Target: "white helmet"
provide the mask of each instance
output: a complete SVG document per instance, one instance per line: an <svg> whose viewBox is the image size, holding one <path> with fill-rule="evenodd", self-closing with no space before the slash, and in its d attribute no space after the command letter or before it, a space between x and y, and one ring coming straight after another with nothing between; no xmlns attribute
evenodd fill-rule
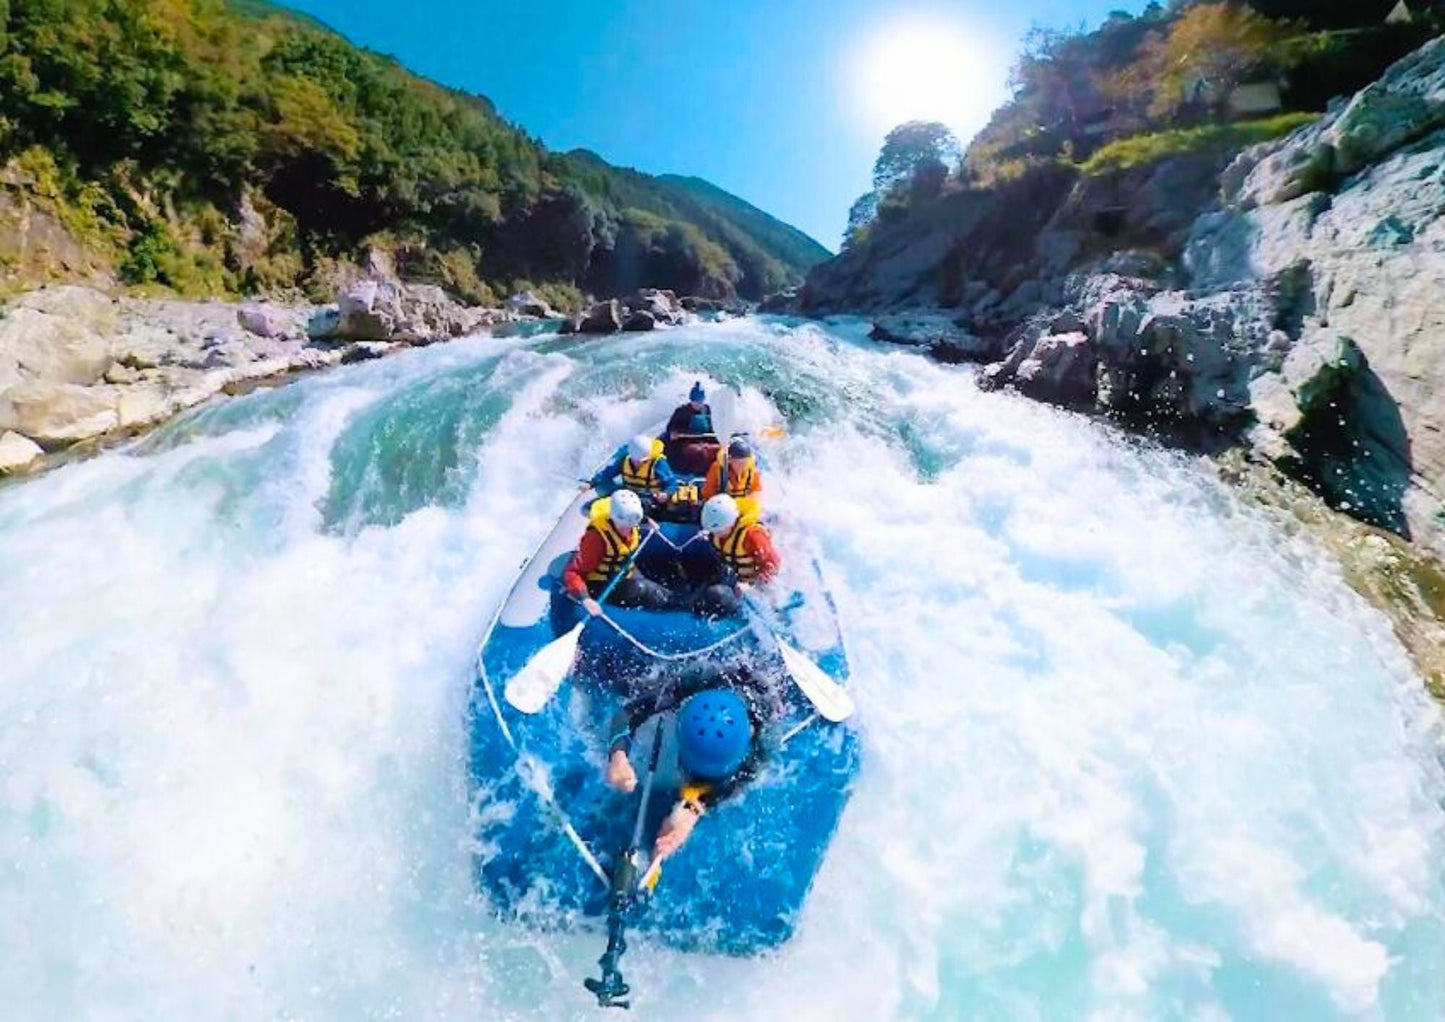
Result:
<svg viewBox="0 0 1445 1022"><path fill-rule="evenodd" d="M640 463L651 458L653 449L653 438L643 434L638 434L630 439L628 443L628 450L629 456L634 463Z"/></svg>
<svg viewBox="0 0 1445 1022"><path fill-rule="evenodd" d="M631 529L640 526L644 518L644 512L639 496L632 491L624 489L616 492L611 496L609 514L612 523L620 528Z"/></svg>
<svg viewBox="0 0 1445 1022"><path fill-rule="evenodd" d="M709 532L726 532L734 526L740 514L735 499L726 494L719 494L709 499L702 508L700 523L703 530Z"/></svg>

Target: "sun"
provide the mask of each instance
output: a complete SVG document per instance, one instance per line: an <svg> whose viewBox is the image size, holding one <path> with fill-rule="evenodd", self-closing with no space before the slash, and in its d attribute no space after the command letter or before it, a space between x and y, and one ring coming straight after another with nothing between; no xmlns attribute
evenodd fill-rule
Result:
<svg viewBox="0 0 1445 1022"><path fill-rule="evenodd" d="M991 113L1008 98L1006 49L961 24L938 18L894 23L874 32L863 46L852 74L857 106L865 130L879 135L908 120L929 120L943 122L965 141L986 123Z"/></svg>

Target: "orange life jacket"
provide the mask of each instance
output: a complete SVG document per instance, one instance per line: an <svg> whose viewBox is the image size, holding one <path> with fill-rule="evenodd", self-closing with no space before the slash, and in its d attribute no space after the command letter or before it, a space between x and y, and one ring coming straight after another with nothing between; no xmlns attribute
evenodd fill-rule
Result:
<svg viewBox="0 0 1445 1022"><path fill-rule="evenodd" d="M605 545L603 558L598 567L586 575L586 581L602 583L610 581L622 568L641 544L641 529L633 529L630 538L623 535L612 522L610 516L610 498L604 498L594 501L589 510L590 527L601 537Z"/></svg>
<svg viewBox="0 0 1445 1022"><path fill-rule="evenodd" d="M751 455L741 461L743 468L735 483L733 475L729 470L732 464L738 463L739 459L728 457L725 449L718 453L717 462L719 474L719 492L725 493L735 498L749 497L753 490L757 476L756 457Z"/></svg>

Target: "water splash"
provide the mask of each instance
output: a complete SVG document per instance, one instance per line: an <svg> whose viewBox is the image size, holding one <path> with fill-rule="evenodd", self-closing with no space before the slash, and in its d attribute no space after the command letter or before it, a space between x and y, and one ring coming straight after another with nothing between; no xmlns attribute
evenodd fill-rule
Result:
<svg viewBox="0 0 1445 1022"><path fill-rule="evenodd" d="M641 1017L952 1018L1436 1018L1444 1016L1445 904L1439 721L1384 622L1344 588L1334 567L1235 502L1186 459L1138 445L1082 419L974 388L967 373L860 342L856 326L748 321L606 341L470 341L330 373L200 410L136 446L0 491L0 839L0 990L15 1017L592 1018L579 984L601 947L590 935L535 934L492 919L470 883L471 832L463 761L470 656L487 617L574 484L621 437L663 417L694 378L743 389L737 412L749 426L785 417L790 432L770 448L769 490L820 543L847 629L865 741L866 769L796 940L774 957L740 962L636 950L629 963Z"/></svg>

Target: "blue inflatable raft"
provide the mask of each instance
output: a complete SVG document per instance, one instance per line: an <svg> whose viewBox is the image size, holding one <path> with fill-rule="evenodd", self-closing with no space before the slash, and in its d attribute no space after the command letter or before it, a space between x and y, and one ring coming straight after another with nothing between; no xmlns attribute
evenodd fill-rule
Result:
<svg viewBox="0 0 1445 1022"><path fill-rule="evenodd" d="M640 801L602 782L608 725L628 685L665 682L672 672L694 669L703 661L742 661L756 672L774 672L783 683L785 709L763 737L768 755L762 774L700 822L690 841L667 862L661 881L631 926L662 945L692 951L747 955L778 946L793 934L809 889L835 832L859 765L859 739L851 723L827 723L786 676L776 640L803 652L831 677L846 684L847 663L833 605L814 560L800 557L769 588L774 592L761 614L712 622L687 612L608 608L606 620L589 620L581 636L573 669L559 691L538 714L522 714L504 696L507 683L543 646L582 620L580 607L560 593L559 575L587 524L580 495L524 568L483 639L471 706L470 777L477 822L476 876L480 888L502 915L536 928L603 930L615 858L627 848ZM712 558L694 524L664 523L637 558L638 568L654 577L694 558ZM672 737L664 731L660 765L646 823L646 848L679 789ZM651 743L647 724L634 749L635 766Z"/></svg>

